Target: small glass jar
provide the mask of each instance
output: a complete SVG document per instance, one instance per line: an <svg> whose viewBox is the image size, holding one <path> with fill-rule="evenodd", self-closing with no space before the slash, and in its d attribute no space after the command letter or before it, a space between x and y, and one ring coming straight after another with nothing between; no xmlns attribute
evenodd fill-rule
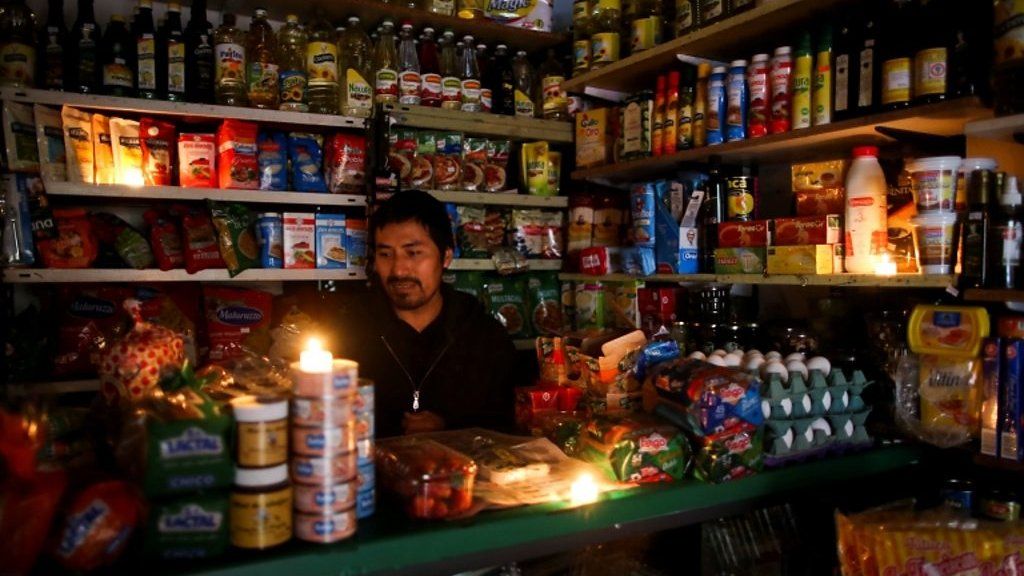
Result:
<svg viewBox="0 0 1024 576"><path fill-rule="evenodd" d="M288 479L288 468L286 463L276 466L265 468L247 468L237 467L235 471L235 482L231 490L229 515L231 544L239 548L250 549L265 549L285 543L293 537L293 491Z"/></svg>
<svg viewBox="0 0 1024 576"><path fill-rule="evenodd" d="M286 399L270 398L258 398L254 396L244 396L233 400L231 404L236 420L236 441L235 460L238 466L245 468L260 468L286 464L288 453L288 403Z"/></svg>

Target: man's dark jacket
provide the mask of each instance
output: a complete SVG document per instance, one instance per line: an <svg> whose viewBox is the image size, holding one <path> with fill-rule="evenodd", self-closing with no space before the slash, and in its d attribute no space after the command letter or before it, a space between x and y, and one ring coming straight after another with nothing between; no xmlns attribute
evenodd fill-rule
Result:
<svg viewBox="0 0 1024 576"><path fill-rule="evenodd" d="M359 362L360 375L375 380L376 432L381 437L400 435L403 413L412 411L415 390L419 388L419 408L438 414L444 419L447 429L477 426L495 429L510 429L513 418L513 389L518 371L515 364L515 350L503 327L488 313L476 298L442 285L443 308L441 314L420 333L397 317L382 291L373 289L368 297L358 299L341 311L333 327L336 353Z"/></svg>

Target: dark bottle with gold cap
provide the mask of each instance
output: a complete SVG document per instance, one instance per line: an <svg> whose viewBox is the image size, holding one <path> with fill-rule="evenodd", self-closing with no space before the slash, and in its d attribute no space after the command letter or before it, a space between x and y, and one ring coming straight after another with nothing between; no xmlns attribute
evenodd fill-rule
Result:
<svg viewBox="0 0 1024 576"><path fill-rule="evenodd" d="M969 174L968 203L967 217L963 225L962 236L963 240L962 283L964 288L975 288L984 287L988 279L989 219L989 202L994 193L994 174L987 170L975 170Z"/></svg>

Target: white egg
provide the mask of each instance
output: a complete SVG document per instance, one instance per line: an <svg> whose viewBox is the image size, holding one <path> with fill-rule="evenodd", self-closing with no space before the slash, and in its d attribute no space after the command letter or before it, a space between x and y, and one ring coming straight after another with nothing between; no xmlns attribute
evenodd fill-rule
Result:
<svg viewBox="0 0 1024 576"><path fill-rule="evenodd" d="M831 371L831 363L827 358L820 356L809 359L806 363L807 368L810 372L816 370L827 376Z"/></svg>
<svg viewBox="0 0 1024 576"><path fill-rule="evenodd" d="M744 366L745 370L753 372L754 371L759 371L762 366L766 362L763 357L755 356L757 357L748 358Z"/></svg>
<svg viewBox="0 0 1024 576"><path fill-rule="evenodd" d="M771 351L764 355L765 359L769 361L778 361L782 360L782 354L776 351Z"/></svg>
<svg viewBox="0 0 1024 576"><path fill-rule="evenodd" d="M694 351L688 355L689 360L690 359L703 361L706 360L706 356L703 352L699 351Z"/></svg>
<svg viewBox="0 0 1024 576"><path fill-rule="evenodd" d="M786 363L785 367L789 373L795 373L799 372L803 377L806 380L808 376L808 369L806 365L802 361L798 360L791 360Z"/></svg>
<svg viewBox="0 0 1024 576"><path fill-rule="evenodd" d="M727 355L727 352L723 349L717 349L712 352L712 356L719 356L723 357Z"/></svg>
<svg viewBox="0 0 1024 576"><path fill-rule="evenodd" d="M713 356L708 357L707 362L716 366L725 367L726 363L724 357L716 355L711 355Z"/></svg>
<svg viewBox="0 0 1024 576"><path fill-rule="evenodd" d="M759 356L763 357L764 356L760 350L756 349L750 349L745 352L745 355L749 357L750 356Z"/></svg>
<svg viewBox="0 0 1024 576"><path fill-rule="evenodd" d="M735 350L735 351L728 353L727 356L732 356L736 358L742 362L742 361L745 357L742 351L738 350Z"/></svg>
<svg viewBox="0 0 1024 576"><path fill-rule="evenodd" d="M785 358L785 362L788 363L795 360L798 361L803 362L807 359L804 353L799 352L795 352L790 354Z"/></svg>
<svg viewBox="0 0 1024 576"><path fill-rule="evenodd" d="M770 402L766 399L762 399L762 412L765 419L771 418L770 417L771 412L770 407Z"/></svg>
<svg viewBox="0 0 1024 576"><path fill-rule="evenodd" d="M742 362L742 358L736 355L728 354L723 358L725 366L730 367L739 367Z"/></svg>
<svg viewBox="0 0 1024 576"><path fill-rule="evenodd" d="M769 361L761 367L761 372L763 380L769 380L769 376L772 374L778 374L780 378L783 382L787 382L789 375L788 371L782 363L778 361Z"/></svg>

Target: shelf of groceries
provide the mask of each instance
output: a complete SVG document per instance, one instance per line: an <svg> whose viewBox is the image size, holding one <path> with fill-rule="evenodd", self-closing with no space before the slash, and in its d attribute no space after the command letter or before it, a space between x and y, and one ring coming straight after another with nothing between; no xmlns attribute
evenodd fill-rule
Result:
<svg viewBox="0 0 1024 576"><path fill-rule="evenodd" d="M402 516L378 512L377 516L360 522L359 530L352 539L329 547L296 543L257 555L238 552L217 560L183 566L168 563L161 570L167 573L219 576L277 574L284 572L307 574L440 574L478 568L484 564L494 564L576 549L580 547L619 539L627 535L693 524L791 496L798 491L827 490L840 485L906 469L919 463L923 452L917 447L892 446L766 472L736 481L714 485L691 481L643 487L608 493L595 504L575 508L562 501L478 515L470 519L415 526Z"/></svg>
<svg viewBox="0 0 1024 576"><path fill-rule="evenodd" d="M848 153L855 145L879 144L893 141L878 131L880 127L944 136L964 134L972 122L991 118L993 112L974 97L966 97L859 117L766 136L683 150L674 153L648 157L637 160L623 161L573 171L572 178L576 180L606 179L613 180L625 180L648 177L656 173L672 169L682 163L706 162L713 155L719 156L726 162L743 162L756 161L760 163L776 161L805 160L813 156L825 156Z"/></svg>
<svg viewBox="0 0 1024 576"><path fill-rule="evenodd" d="M315 129L332 128L365 129L367 119L344 116L230 106L102 95L34 89L12 88L0 88L0 100L55 106L65 105L95 111L107 111L122 114L149 114L180 117L185 120L216 121L227 119L265 123L269 125L294 127L303 126Z"/></svg>
<svg viewBox="0 0 1024 576"><path fill-rule="evenodd" d="M800 23L814 20L815 16L827 13L839 6L849 4L849 0L773 0L705 27L595 69L576 75L564 84L566 91L582 93L587 88L625 92L635 91L640 80L645 81L668 68L677 60L677 54L683 54L708 58L726 59L735 54L737 48L755 43L777 31Z"/></svg>
<svg viewBox="0 0 1024 576"><path fill-rule="evenodd" d="M587 282L632 282L639 281L653 283L698 283L766 285L886 288L943 288L956 285L956 275L936 275L898 274L885 276L868 274L825 274L817 275L763 274L657 274L649 276L636 276L625 274L612 274L601 276L595 276L586 274L565 273L558 275L562 281Z"/></svg>
<svg viewBox="0 0 1024 576"><path fill-rule="evenodd" d="M517 190L512 190L505 192L478 192L462 191L428 190L431 195L443 202L465 205L505 206L520 207L529 207L560 209L568 207L568 196L547 196L519 194Z"/></svg>
<svg viewBox="0 0 1024 576"><path fill-rule="evenodd" d="M121 201L141 200L194 201L212 200L216 201L273 204L288 204L317 206L362 207L366 206L366 196L351 194L334 194L280 191L215 188L190 188L175 186L96 185L80 183L62 182L51 182L46 184L46 193L51 196L57 196L114 199Z"/></svg>
<svg viewBox="0 0 1024 576"><path fill-rule="evenodd" d="M426 106L394 104L383 104L382 109L396 125L433 130L461 131L481 136L492 136L520 140L546 140L552 143L573 144L573 126L569 121L548 120L479 112L473 113Z"/></svg>
<svg viewBox="0 0 1024 576"><path fill-rule="evenodd" d="M481 258L456 258L450 266L448 270L459 271L495 271L495 265L491 259ZM548 259L527 259L529 269L533 271L557 271L562 269L562 260Z"/></svg>
<svg viewBox="0 0 1024 576"><path fill-rule="evenodd" d="M254 268L245 270L232 277L226 268L200 270L195 273L189 273L184 269L161 270L157 269L46 269L8 268L3 270L3 282L11 284L135 282L260 282L283 281L324 281L361 280L366 278L365 271L361 269L288 269Z"/></svg>

